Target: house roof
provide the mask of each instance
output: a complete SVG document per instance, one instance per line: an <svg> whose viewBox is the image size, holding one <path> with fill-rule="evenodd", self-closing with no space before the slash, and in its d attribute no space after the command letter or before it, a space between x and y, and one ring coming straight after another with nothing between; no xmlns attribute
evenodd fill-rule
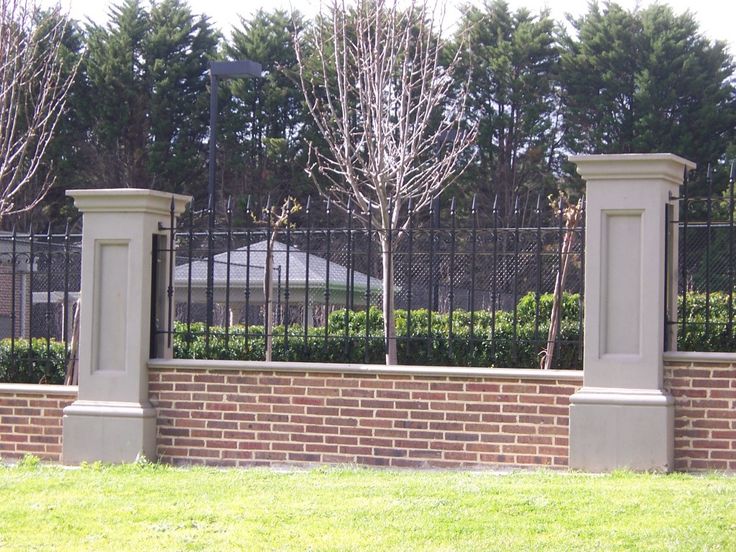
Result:
<svg viewBox="0 0 736 552"><path fill-rule="evenodd" d="M327 280L328 263L325 258L303 251L292 245L287 248L286 244L275 241L273 247L273 265L275 271L281 266L281 281L285 282L288 276L289 286L304 287L308 278L309 285L324 285ZM249 286L261 287L263 283L266 260L266 240L230 251L229 275L231 287L245 287L247 275ZM349 275L348 268L334 261L329 261L329 282L331 287L345 288L350 275L356 289L366 289L368 282L368 275L356 270ZM197 287L206 285L207 276L207 260L197 260L176 266L174 280L177 285L186 285L189 280L189 271L191 265L191 284ZM214 287L226 286L228 271L227 252L214 255ZM371 288L379 289L382 283L380 278L370 277ZM307 260L310 264L307 273ZM287 275L287 256L289 263ZM278 276L275 272L274 282Z"/></svg>

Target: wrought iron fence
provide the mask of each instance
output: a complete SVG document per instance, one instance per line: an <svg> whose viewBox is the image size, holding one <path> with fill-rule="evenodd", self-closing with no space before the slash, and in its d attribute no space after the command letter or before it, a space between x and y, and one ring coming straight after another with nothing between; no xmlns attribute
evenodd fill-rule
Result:
<svg viewBox="0 0 736 552"><path fill-rule="evenodd" d="M50 228L45 233L12 231L0 233L0 344L0 381L11 382L62 383L68 375L68 383L72 383L73 372L72 368L76 358L74 332L80 287L81 257L81 234L72 233L67 225L65 233L53 233Z"/></svg>
<svg viewBox="0 0 736 552"><path fill-rule="evenodd" d="M239 207L230 200L224 217L213 232L207 228L208 210L190 209L175 227L161 229L170 233L169 248L175 251L176 263L167 280L173 322L153 329L152 343L163 334L171 341L178 357L264 360L270 348L272 359L373 363L383 362L387 343L382 323L383 280L381 238L392 253L396 316L396 341L401 364L538 366L546 351L552 355L548 366L579 369L582 364L582 306L585 234L582 222L582 202L573 205L561 199L552 206L540 196L530 222L523 226L518 201L510 227L500 226L501 214L496 206L482 212L473 204L461 209L454 199L444 206L436 199L426 213L413 213L411 204L403 207L402 227L386 229L375 226L374 218L351 207L344 213L328 202L309 200L300 210L294 203L274 204L267 200L258 207L250 199ZM279 220L273 205L283 205L287 213Z"/></svg>
<svg viewBox="0 0 736 552"><path fill-rule="evenodd" d="M702 179L685 175L679 198L680 203L679 216L671 219L670 223L679 226L678 309L670 309L678 315L666 321L669 327L676 325L678 337L677 349L688 351L736 351L736 333L734 329L734 285L736 281L736 263L734 213L736 206L734 186L736 178L736 161L727 166L709 166ZM674 344L670 343L665 348L674 349Z"/></svg>

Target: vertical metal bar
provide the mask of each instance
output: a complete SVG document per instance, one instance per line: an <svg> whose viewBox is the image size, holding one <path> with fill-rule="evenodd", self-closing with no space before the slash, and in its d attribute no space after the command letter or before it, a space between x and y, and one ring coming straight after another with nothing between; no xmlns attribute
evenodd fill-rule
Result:
<svg viewBox="0 0 736 552"><path fill-rule="evenodd" d="M194 221L193 217L194 209L193 205L190 204L188 218L188 257L187 280L187 294L186 317L187 328L186 337L186 357L189 358L192 339L191 330L192 319L191 315L192 299L192 272L194 260L193 256L194 226Z"/></svg>
<svg viewBox="0 0 736 552"><path fill-rule="evenodd" d="M149 358L158 358L160 353L157 348L158 320L159 313L158 308L157 293L160 285L159 280L160 276L158 268L161 252L158 235L154 234L151 237L151 242L152 260L150 277L151 285L150 308Z"/></svg>
<svg viewBox="0 0 736 552"><path fill-rule="evenodd" d="M249 340L249 315L250 307L251 285L250 277L251 261L251 237L252 230L250 224L246 228L246 256L244 298L244 342L246 350L248 350ZM246 222L252 217L251 198L249 194L246 203Z"/></svg>
<svg viewBox="0 0 736 552"><path fill-rule="evenodd" d="M536 231L536 253L537 277L535 297L534 343L538 343L540 339L539 331L540 319L540 308L542 288L542 230L541 232L542 223L541 192L537 197L535 212L537 220Z"/></svg>
<svg viewBox="0 0 736 552"><path fill-rule="evenodd" d="M216 208L216 152L218 97L218 79L210 66L210 120L208 178L208 208L207 212L208 218L207 241L207 271L206 292L207 304L205 332L205 354L209 359L210 351L210 333L214 315L214 243Z"/></svg>
<svg viewBox="0 0 736 552"><path fill-rule="evenodd" d="M209 195L208 214L207 242L208 246L207 251L207 276L205 293L207 302L206 310L205 335L205 357L210 358L210 340L211 326L213 325L214 309L214 235L214 200L213 195Z"/></svg>
<svg viewBox="0 0 736 552"><path fill-rule="evenodd" d="M513 283L512 287L513 303L513 312L512 333L513 337L512 350L512 360L515 365L518 364L518 282L519 260L520 224L520 197L516 195L514 203L514 238L513 261Z"/></svg>
<svg viewBox="0 0 736 552"><path fill-rule="evenodd" d="M69 357L69 332L68 323L70 319L69 314L69 281L70 259L70 228L69 219L67 219L65 228L64 239L64 278L63 307L62 311L63 315L63 325L62 338L64 345L64 360L68 363Z"/></svg>
<svg viewBox="0 0 736 552"><path fill-rule="evenodd" d="M454 307L454 290L455 268L456 224L456 201L454 195L451 200L450 211L451 224L450 235L450 248L449 271L449 295L448 293L449 305L448 336L449 347L453 348L453 329Z"/></svg>
<svg viewBox="0 0 736 552"><path fill-rule="evenodd" d="M348 297L348 295L351 291L350 286L350 276L351 253L352 245L351 236L353 212L353 207L352 198L349 196L347 206L348 221L347 238L347 246L348 250L347 257L346 283L344 317L344 353L347 359L349 356L350 347L349 322L349 307L352 302L352 297Z"/></svg>
<svg viewBox="0 0 736 552"><path fill-rule="evenodd" d="M364 362L368 362L369 358L370 338L370 317L371 295L371 279L372 257L372 247L371 247L373 228L372 227L372 204L369 200L367 216L368 218L366 247L367 245L367 277L365 297L366 301L365 310L366 314L365 337L364 358Z"/></svg>
<svg viewBox="0 0 736 552"><path fill-rule="evenodd" d="M51 289L52 267L53 258L52 249L52 230L51 223L49 222L46 236L47 272L46 277L47 281L45 318L46 330L46 353L45 362L47 370L49 369L50 360L51 336Z"/></svg>
<svg viewBox="0 0 736 552"><path fill-rule="evenodd" d="M492 291L491 306L491 356L495 361L496 339L496 313L497 309L498 283L498 194L495 194L492 210L493 237L492 244L492 264L491 287Z"/></svg>
<svg viewBox="0 0 736 552"><path fill-rule="evenodd" d="M31 344L32 340L33 320L34 319L33 312L33 290L34 268L35 255L34 246L34 237L33 224L31 224L29 232L29 292L28 297L30 301L29 307L28 340L29 357L32 357L32 349ZM25 296L21 300L25 301Z"/></svg>
<svg viewBox="0 0 736 552"><path fill-rule="evenodd" d="M734 318L733 305L733 291L735 283L734 250L734 214L735 202L734 187L736 180L736 159L731 164L729 179L729 247L728 268L729 282L728 305L728 337L729 343L732 343L733 337L733 322Z"/></svg>
<svg viewBox="0 0 736 552"><path fill-rule="evenodd" d="M169 236L168 250L166 259L167 263L168 271L167 300L168 301L167 308L167 346L169 349L172 345L173 323L174 279L174 273L175 223L175 207L174 196L172 195L170 207Z"/></svg>
<svg viewBox="0 0 736 552"><path fill-rule="evenodd" d="M327 351L329 336L328 318L329 314L330 284L331 230L330 225L331 203L329 197L326 202L326 207L325 211L326 215L325 232L326 230L326 269L325 278L324 301L324 342L323 346L325 351Z"/></svg>
<svg viewBox="0 0 736 552"><path fill-rule="evenodd" d="M680 335L684 338L687 334L687 265L687 260L688 244L687 240L688 228L688 171L686 167L683 172L682 214L682 239L681 237L682 248L680 257L681 267L681 273L680 284L682 287L682 322Z"/></svg>
<svg viewBox="0 0 736 552"><path fill-rule="evenodd" d="M270 285L264 287L264 338L268 341L269 336L271 339L271 344L273 344L273 307L274 303L272 295L273 291L273 279L274 275L273 250L271 243L273 229L272 224L273 207L272 206L270 194L267 197L265 212L266 220L266 250L265 275ZM269 327L271 330L269 334Z"/></svg>
<svg viewBox="0 0 736 552"><path fill-rule="evenodd" d="M289 315L290 285L289 281L290 277L291 238L291 224L290 217L292 206L291 198L287 198L286 229L286 246L285 275L284 300L284 313L282 316L282 323L284 326L284 344L285 352L287 356L284 360L288 360L288 347Z"/></svg>
<svg viewBox="0 0 736 552"><path fill-rule="evenodd" d="M15 350L16 326L18 323L16 309L16 277L17 255L17 231L14 223L12 231L11 244L11 341L10 345L11 363L11 367L14 372L16 367ZM18 335L22 337L21 334L19 325Z"/></svg>
<svg viewBox="0 0 736 552"><path fill-rule="evenodd" d="M706 181L707 188L706 209L706 227L705 266L705 284L706 288L705 307L705 327L704 336L707 343L710 333L710 316L711 282L711 252L712 230L712 167L708 163Z"/></svg>
<svg viewBox="0 0 736 552"><path fill-rule="evenodd" d="M225 299L225 326L224 330L225 348L229 349L230 317L230 302L231 280L231 266L232 244L232 198L230 195L227 200L226 210L227 224L226 266Z"/></svg>
<svg viewBox="0 0 736 552"><path fill-rule="evenodd" d="M475 193L472 200L471 209L471 277L468 308L470 319L470 327L469 332L471 345L474 344L475 337L474 333L475 311L475 290L476 286L477 252L477 196Z"/></svg>
<svg viewBox="0 0 736 552"><path fill-rule="evenodd" d="M276 268L277 274L277 286L276 309L274 315L274 321L276 325L282 325L283 323L282 306L281 302L282 290L282 265L279 264Z"/></svg>
<svg viewBox="0 0 736 552"><path fill-rule="evenodd" d="M663 287L664 293L664 302L663 300L664 310L663 314L664 320L663 351L670 350L669 336L670 334L669 329L671 323L669 319L669 303L670 295L669 291L670 271L670 231L670 206L665 203L664 210L665 227L664 256L664 283Z"/></svg>
<svg viewBox="0 0 736 552"><path fill-rule="evenodd" d="M308 327L309 329L312 315L311 311L310 302L309 278L310 274L311 240L311 197L308 196L305 209L306 223L306 245L305 274L304 316L304 325L303 329L304 333L304 348L305 354L308 350Z"/></svg>
<svg viewBox="0 0 736 552"><path fill-rule="evenodd" d="M428 319L427 340L426 345L427 349L427 353L431 358L433 337L432 326L432 317L434 305L434 289L435 269L434 265L435 247L435 212L438 208L435 197L430 203L430 207L429 214L430 218L429 241L429 263L428 286Z"/></svg>
<svg viewBox="0 0 736 552"><path fill-rule="evenodd" d="M413 270L413 244L414 216L414 209L413 198L409 197L407 220L408 255L407 292L407 321L406 325L407 345L407 352L410 353L412 340L412 292Z"/></svg>

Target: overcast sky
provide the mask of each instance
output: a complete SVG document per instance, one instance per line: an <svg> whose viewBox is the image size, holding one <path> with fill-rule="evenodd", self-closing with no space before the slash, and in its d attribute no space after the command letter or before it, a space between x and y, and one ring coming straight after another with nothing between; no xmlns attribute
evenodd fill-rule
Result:
<svg viewBox="0 0 736 552"><path fill-rule="evenodd" d="M298 0L244 0L240 2L229 0L188 0L194 12L207 14L222 31L228 33L231 26L238 22L238 15L247 16L259 8L270 10L276 8L289 10L293 7L310 16L319 11L320 1ZM695 16L703 33L710 39L719 39L728 42L732 55L736 53L736 0L670 0L665 2L673 7L676 12L683 12L689 9ZM524 6L534 12L546 7L550 8L554 19L562 20L567 13L579 15L587 11L588 0L508 0L512 9ZM114 0L61 0L62 6L69 7L73 17L83 20L89 18L98 23L106 22L109 5L119 3ZM457 10L453 7L467 2L447 2L447 18L450 23L457 18ZM649 5L650 0L620 0L616 2L630 9L638 5ZM481 4L483 0L471 0L471 4ZM54 0L41 0L45 3L54 3Z"/></svg>

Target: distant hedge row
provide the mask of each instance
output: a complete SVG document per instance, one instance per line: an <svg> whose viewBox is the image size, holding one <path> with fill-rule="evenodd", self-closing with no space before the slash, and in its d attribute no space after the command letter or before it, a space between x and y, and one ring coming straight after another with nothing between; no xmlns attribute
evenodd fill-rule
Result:
<svg viewBox="0 0 736 552"><path fill-rule="evenodd" d="M538 307L535 294L527 294L518 302L515 321L513 312L497 311L494 320L489 311L477 311L472 315L465 311L456 311L452 315L432 313L424 309L396 311L399 363L413 365L488 366L536 368L539 364L539 354L545 346L552 303L552 295L541 295ZM273 359L283 361L382 363L384 359L382 313L375 307L368 312L339 310L331 313L326 327L307 328L306 336L302 326L289 326L287 336L283 325L274 328ZM710 294L708 305L704 294L688 293L684 300L687 314L684 320L686 332L682 333L682 320L678 328L678 349L689 351L736 351L736 321L729 317L729 299L726 293L717 292ZM223 327L211 328L209 350L207 355L203 323L192 324L189 334L185 323L176 323L174 330L174 356L185 359L263 360L265 356L265 340L262 326L249 326L247 337L243 326L230 327L227 341ZM21 383L63 383L66 367L64 343L39 339L0 340L0 382ZM582 365L579 328L580 302L577 294L565 294L555 368L580 369ZM678 308L683 309L683 297Z"/></svg>

